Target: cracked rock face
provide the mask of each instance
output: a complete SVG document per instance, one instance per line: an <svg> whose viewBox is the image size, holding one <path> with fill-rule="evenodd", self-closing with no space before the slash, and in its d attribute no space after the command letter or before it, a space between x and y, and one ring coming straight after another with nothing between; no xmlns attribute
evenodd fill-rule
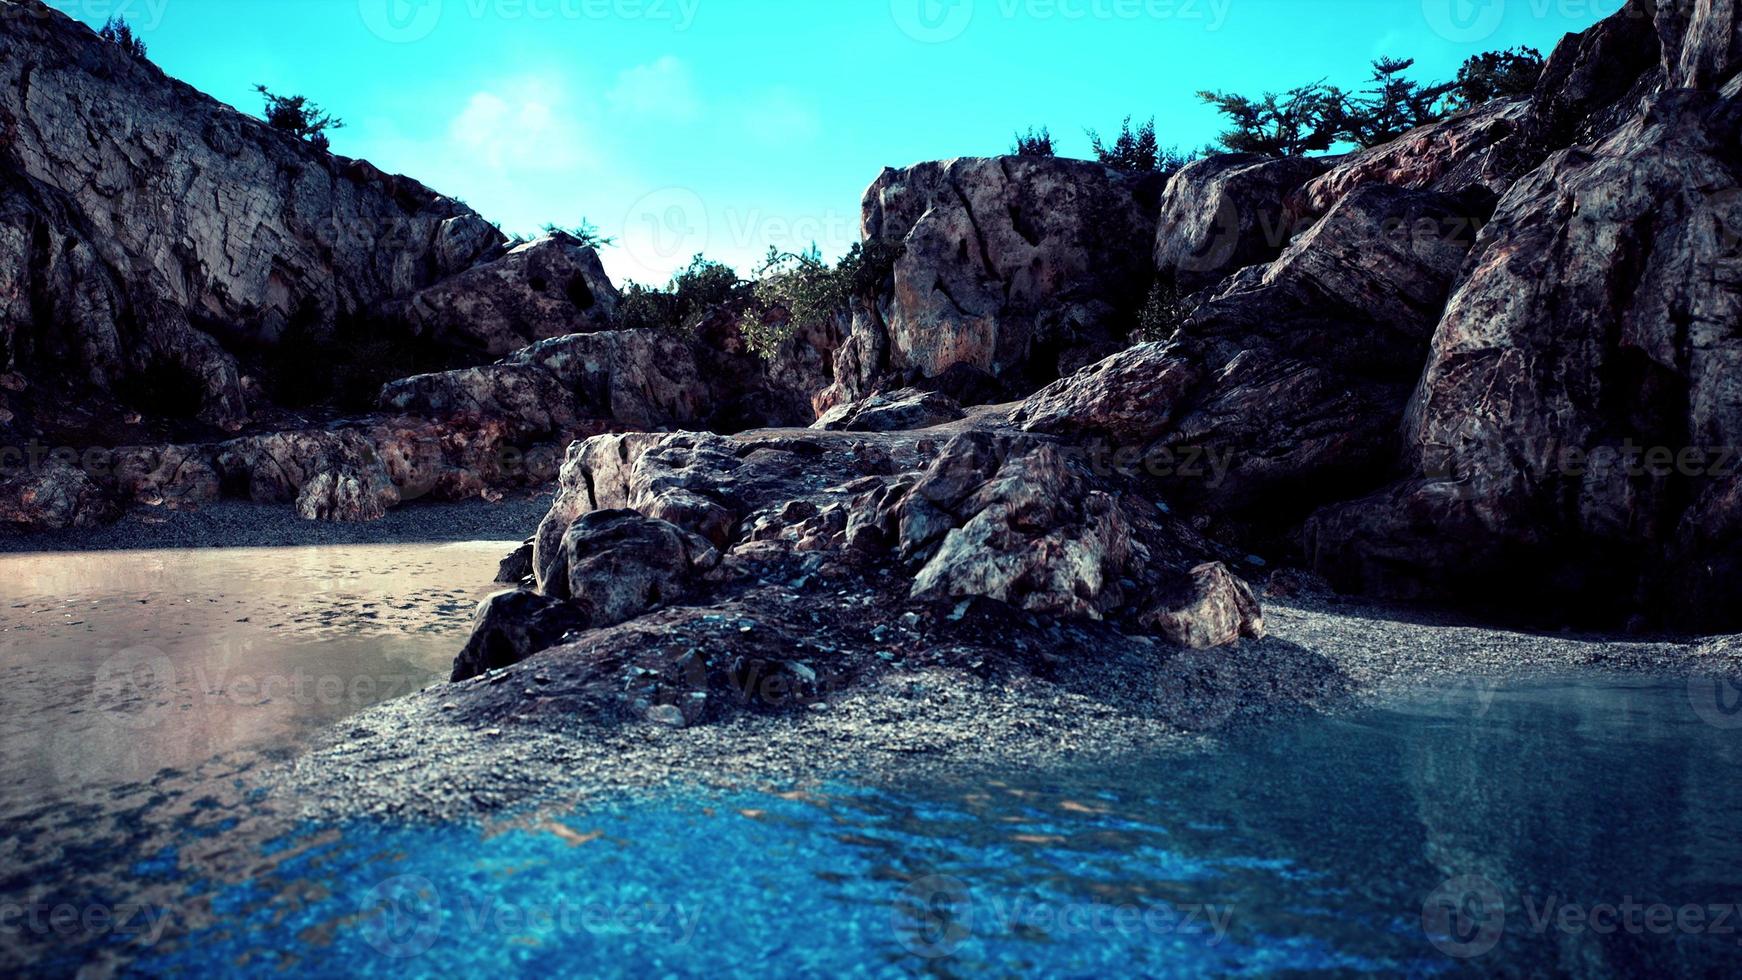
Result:
<svg viewBox="0 0 1742 980"><path fill-rule="evenodd" d="M34 0L3 0L0 11L0 265L8 269L0 320L7 366L43 381L53 376L108 392L172 371L198 385L198 415L212 424L240 424L255 407L231 345L274 345L293 327L329 332L389 297L405 296L469 265L500 243L500 235L471 210L416 183L327 153L208 98Z"/></svg>
<svg viewBox="0 0 1742 980"><path fill-rule="evenodd" d="M1284 207L1290 194L1325 171L1330 163L1320 158L1294 157L1278 159L1252 155L1214 155L1188 164L1167 182L1153 246L1156 271L1189 292L1209 287L1242 268L1271 261L1281 253L1304 227Z"/></svg>
<svg viewBox="0 0 1742 980"><path fill-rule="evenodd" d="M1141 305L1151 277L1145 255L1153 238L1159 178L1133 178L1091 163L1048 158L1006 157L957 159L884 172L865 193L862 228L866 239L902 249L876 304L857 310L848 340L836 357L835 390L822 404L836 406L875 391L938 376L961 364L997 377L1008 390L1025 393L1109 351L1129 327L1120 317Z"/></svg>
<svg viewBox="0 0 1742 980"><path fill-rule="evenodd" d="M1169 637L1193 646L1223 645L1263 634L1262 618L1252 594L1224 565L1203 563L1234 560L1116 475L1102 477L1066 446L1043 437L974 428L966 422L934 431L885 433L769 432L727 437L683 433L601 436L575 446L563 471L561 489L534 542L535 599L505 600L481 624L456 675L470 676L484 646L497 651L492 659L533 657L543 674L583 679L601 716L645 720L650 708L665 703L688 725L735 710L800 707L875 673L890 658L891 621L928 627L930 658L957 666L983 666L988 659L981 642L987 621L1083 623ZM550 600L565 600L586 630L541 654L519 639L512 618L549 618ZM696 629L723 638L701 644L686 638ZM875 609L883 626L859 632Z"/></svg>
<svg viewBox="0 0 1742 980"><path fill-rule="evenodd" d="M1549 592L1583 592L1702 607L1734 594L1737 545L1734 476L1721 471L1717 455L1742 444L1742 347L1734 331L1742 312L1742 152L1742 102L1727 92L1669 92L1599 145L1558 153L1506 195L1434 337L1432 354L1409 414L1410 455L1417 477L1369 501L1327 511L1308 529L1309 541L1327 574L1368 587L1406 589L1421 580L1401 565L1410 561L1450 580L1482 580L1498 573L1536 575Z"/></svg>
<svg viewBox="0 0 1742 980"><path fill-rule="evenodd" d="M394 310L415 332L447 345L472 350L497 359L543 340L610 329L620 296L601 266L596 250L561 233L518 246L501 257L447 278L414 294Z"/></svg>
<svg viewBox="0 0 1742 980"><path fill-rule="evenodd" d="M1065 436L1103 451L1109 462L1166 488L1170 501L1214 512L1260 512L1272 521L1286 514L1304 518L1308 500L1330 501L1354 487L1381 485L1399 450L1398 430L1436 321L1481 222L1461 200L1430 192L1372 185L1356 189L1270 265L1243 270L1197 308L1170 341L1136 346L1034 395L1012 417L1028 430Z"/></svg>

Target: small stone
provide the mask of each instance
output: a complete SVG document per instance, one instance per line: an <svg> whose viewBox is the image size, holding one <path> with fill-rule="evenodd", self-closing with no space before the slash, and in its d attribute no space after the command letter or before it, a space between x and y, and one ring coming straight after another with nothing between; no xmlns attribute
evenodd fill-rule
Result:
<svg viewBox="0 0 1742 980"><path fill-rule="evenodd" d="M648 709L645 718L651 723L673 728L685 728L687 723L682 711L674 705L657 705Z"/></svg>

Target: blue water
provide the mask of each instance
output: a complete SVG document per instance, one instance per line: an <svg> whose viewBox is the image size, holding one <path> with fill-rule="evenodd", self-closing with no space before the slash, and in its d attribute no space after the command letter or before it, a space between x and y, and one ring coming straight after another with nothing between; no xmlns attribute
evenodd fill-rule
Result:
<svg viewBox="0 0 1742 980"><path fill-rule="evenodd" d="M70 854L70 862L128 862L101 892L109 902L156 901L167 925L157 940L115 933L41 946L40 969L67 972L110 951L144 974L315 976L621 975L1170 976L1383 973L1607 976L1742 973L1742 767L1742 734L1687 682L1584 677L1572 682L1453 688L1345 716L1292 719L1233 736L1210 750L1068 769L834 785L793 792L666 792L478 825L431 828L369 824L283 828L252 845L233 819L190 820L180 842L129 854L125 844ZM230 834L252 848L248 861L208 878L201 863Z"/></svg>

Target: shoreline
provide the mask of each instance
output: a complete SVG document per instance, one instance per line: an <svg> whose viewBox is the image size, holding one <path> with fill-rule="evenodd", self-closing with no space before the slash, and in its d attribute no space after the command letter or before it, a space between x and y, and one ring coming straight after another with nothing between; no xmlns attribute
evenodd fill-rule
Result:
<svg viewBox="0 0 1742 980"><path fill-rule="evenodd" d="M311 738L290 758L262 772L264 786L307 820L370 818L424 822L466 821L583 802L598 796L696 785L715 789L815 785L841 779L870 782L920 773L969 775L1009 766L1057 766L1157 752L1211 750L1225 735L1305 713L1334 714L1449 685L1492 685L1544 676L1691 675L1707 671L1742 679L1742 637L1626 637L1607 633L1533 632L1488 624L1466 614L1311 593L1263 598L1270 635L1229 648L1193 651L1140 637L1119 637L1106 656L1063 660L1053 676L982 677L956 664L895 669L832 693L820 707L773 713L747 713L695 727L673 728L649 722L592 721L559 711L488 720L469 714L478 695L446 683L365 709ZM189 511L134 510L113 526L0 538L0 553L334 546L524 540L550 507L549 490L488 502L410 503L367 525L301 521L287 505L227 502ZM482 683L532 693L535 678L558 662L539 656L488 676ZM1093 649L1100 638L1066 625L1062 649Z"/></svg>
<svg viewBox="0 0 1742 980"><path fill-rule="evenodd" d="M1271 636L1224 650L1184 651L1153 643L1152 656L1123 655L1101 663L1068 665L1055 679L986 680L950 667L893 672L830 699L823 709L748 715L681 730L651 723L615 724L549 716L494 723L461 721L456 687L442 684L362 712L327 732L305 752L265 775L267 788L311 821L467 822L584 805L596 798L680 788L798 790L844 780L865 783L920 774L967 777L1011 766L1037 768L1107 761L1160 751L1213 750L1225 737L1303 713L1338 714L1433 690L1475 687L1477 694L1535 678L1649 676L1690 679L1690 708L1698 675L1742 678L1742 640L1731 637L1678 641L1530 635L1467 625L1445 625L1343 600L1271 599ZM515 667L498 684L521 684Z"/></svg>
<svg viewBox="0 0 1742 980"><path fill-rule="evenodd" d="M554 483L536 491L511 493L497 503L478 499L450 502L415 501L390 509L382 519L366 523L339 523L298 518L291 504L224 500L193 509L131 508L115 523L108 526L0 534L0 554L196 549L256 548L471 542L482 541L521 542L533 533L548 510L555 491Z"/></svg>

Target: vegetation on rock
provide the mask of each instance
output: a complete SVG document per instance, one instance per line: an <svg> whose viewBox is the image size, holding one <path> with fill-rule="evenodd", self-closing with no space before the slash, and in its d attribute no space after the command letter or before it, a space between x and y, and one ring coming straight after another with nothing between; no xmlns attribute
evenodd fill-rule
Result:
<svg viewBox="0 0 1742 980"><path fill-rule="evenodd" d="M255 88L265 101L264 118L272 127L292 134L324 150L330 146L328 131L342 128L346 125L342 120L324 111L306 96L281 96L270 91L265 84L257 84Z"/></svg>

